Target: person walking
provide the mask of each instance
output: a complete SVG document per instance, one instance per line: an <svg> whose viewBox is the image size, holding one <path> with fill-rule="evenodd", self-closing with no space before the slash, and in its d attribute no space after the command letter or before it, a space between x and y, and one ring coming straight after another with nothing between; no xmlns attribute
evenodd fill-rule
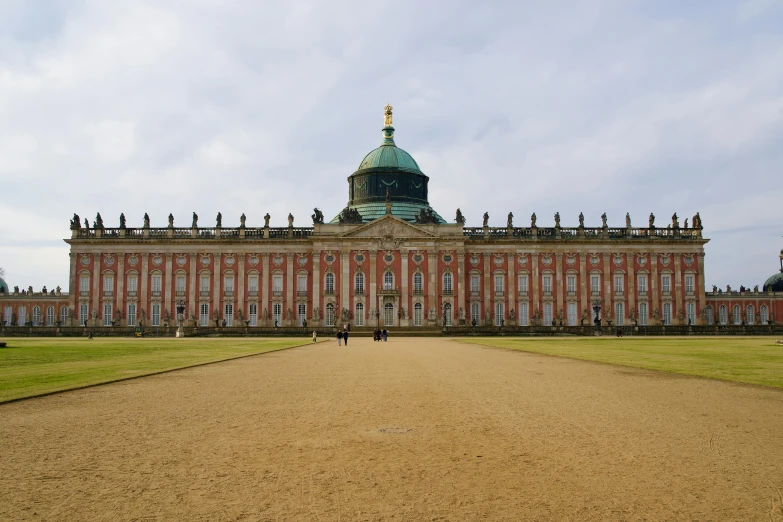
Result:
<svg viewBox="0 0 783 522"><path fill-rule="evenodd" d="M343 333L341 330L337 332L338 347L342 345Z"/></svg>
<svg viewBox="0 0 783 522"><path fill-rule="evenodd" d="M349 333L347 330L343 332L343 338L344 344L346 347L348 343Z"/></svg>
<svg viewBox="0 0 783 522"><path fill-rule="evenodd" d="M384 328L382 332L383 342L386 342L388 334L387 329Z"/></svg>
<svg viewBox="0 0 783 522"><path fill-rule="evenodd" d="M314 330L312 334L312 342L315 343L317 342L317 332Z"/></svg>

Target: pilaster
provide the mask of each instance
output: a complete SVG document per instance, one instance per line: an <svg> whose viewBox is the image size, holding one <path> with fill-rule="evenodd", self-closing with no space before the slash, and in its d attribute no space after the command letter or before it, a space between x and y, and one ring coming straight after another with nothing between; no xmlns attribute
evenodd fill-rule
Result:
<svg viewBox="0 0 783 522"><path fill-rule="evenodd" d="M376 318L373 314L379 313L378 307L378 303L376 298L377 284L376 280L377 276L376 272L377 268L377 258L378 250L369 250L368 254L369 256L369 264L370 268L369 273L369 290L368 313L370 313L370 323L374 326L378 324L374 322Z"/></svg>
<svg viewBox="0 0 783 522"><path fill-rule="evenodd" d="M465 281L465 252L458 252L457 255L458 264L457 277L455 282L457 293L457 308L456 315L457 324L460 324L459 321L468 317L470 312L466 310ZM459 312L461 309L466 317L462 317Z"/></svg>
<svg viewBox="0 0 783 522"><path fill-rule="evenodd" d="M636 254L630 253L626 255L626 261L628 269L628 280L627 284L628 290L628 310L626 310L626 316L630 316L632 311L638 318L638 313L636 303L635 266L635 262Z"/></svg>
<svg viewBox="0 0 783 522"><path fill-rule="evenodd" d="M401 248L399 252L401 259L401 298L400 307L405 309L406 314L404 319L400 314L400 326L405 327L409 326L409 318L412 311L410 306L409 285L409 252L407 248Z"/></svg>
<svg viewBox="0 0 783 522"><path fill-rule="evenodd" d="M604 294L604 303L603 307L604 311L603 317L610 319L614 322L613 298L612 277L610 258L611 257L609 253L605 253L602 255L603 261L603 272Z"/></svg>
<svg viewBox="0 0 783 522"><path fill-rule="evenodd" d="M554 307L553 316L559 317L559 312L563 309L564 314L568 312L564 308L564 304L563 275L563 269L562 265L563 253L555 253L555 258L556 264L555 268L556 272L555 276L556 292L556 299L557 301Z"/></svg>
<svg viewBox="0 0 783 522"><path fill-rule="evenodd" d="M222 261L220 252L213 255L214 268L213 293L213 319L214 319L216 311L218 320L223 319L223 311L221 307L221 289L223 273L222 272ZM222 320L221 322L218 324L222 324Z"/></svg>
<svg viewBox="0 0 783 522"><path fill-rule="evenodd" d="M270 272L270 255L266 253L261 254L262 262L261 289L261 302L259 305L259 313L266 313L263 318L263 322L264 326L270 326L270 320L271 312L269 300L269 288L271 275Z"/></svg>
<svg viewBox="0 0 783 522"><path fill-rule="evenodd" d="M141 288L140 292L141 296L139 300L139 309L137 312L140 318L142 317L142 312L144 312L143 317L144 325L148 325L148 314L150 311L148 297L149 299L148 289L149 269L148 271L149 256L148 252L141 254L141 271L140 282Z"/></svg>
<svg viewBox="0 0 783 522"><path fill-rule="evenodd" d="M286 301L283 307L284 319L283 323L287 326L292 326L296 325L297 310L296 309L294 295L294 253L286 253L286 287L285 291L286 297ZM288 310L292 311L290 320L289 318Z"/></svg>
<svg viewBox="0 0 783 522"><path fill-rule="evenodd" d="M125 305L124 280L125 276L124 271L124 265L125 253L122 252L116 255L117 259L116 299L116 310L120 312L120 323L123 327L127 325L127 319Z"/></svg>
<svg viewBox="0 0 783 522"><path fill-rule="evenodd" d="M164 317L168 314L170 318L173 317L176 319L176 309L172 305L172 253L165 253L165 272L164 277L163 300L163 309L161 313ZM176 324L175 320L172 324Z"/></svg>
<svg viewBox="0 0 783 522"><path fill-rule="evenodd" d="M705 283L704 260L704 253L697 254L698 271L697 278L695 282L698 286L698 301L697 320L697 324L705 324L705 320L703 318L703 312L706 307ZM715 309L714 314L719 313Z"/></svg>
<svg viewBox="0 0 783 522"><path fill-rule="evenodd" d="M531 269L530 294L532 298L531 301L531 308L528 315L532 318L538 312L538 321L543 320L543 312L540 308L540 299L539 284L540 280L539 271L539 255L538 251L531 253Z"/></svg>
<svg viewBox="0 0 783 522"><path fill-rule="evenodd" d="M350 273L349 269L350 265L349 260L350 250L340 250L340 272L341 274L339 308L336 312L338 317L338 321L342 321L342 309L346 308L346 309L351 310L353 306L352 298L352 293L350 290Z"/></svg>
<svg viewBox="0 0 783 522"><path fill-rule="evenodd" d="M245 253L241 253L237 255L238 263L237 296L237 315L239 310L242 310L243 314L243 319L246 320L249 318L249 309L245 301ZM238 326L243 326L243 324L238 324Z"/></svg>
<svg viewBox="0 0 783 522"><path fill-rule="evenodd" d="M650 289L650 302L651 310L649 311L650 317L654 317L656 311L658 311L658 316L657 321L662 320L662 311L660 308L660 297L658 289L659 287L658 262L658 257L657 253L651 253L650 257L651 275L649 283ZM656 320L655 318L650 324L655 324Z"/></svg>
<svg viewBox="0 0 783 522"><path fill-rule="evenodd" d="M200 288L197 287L197 259L198 255L194 253L190 253L189 258L189 292L188 311L185 319L189 320L192 315L196 321L200 321L200 311L198 308L199 296Z"/></svg>
<svg viewBox="0 0 783 522"><path fill-rule="evenodd" d="M483 253L483 283L484 309L482 313L482 317L483 321L482 324L487 325L491 324L492 304L491 300L493 296L491 281L491 275L492 271L491 262L491 255L488 253Z"/></svg>
<svg viewBox="0 0 783 522"><path fill-rule="evenodd" d="M506 298L507 302L505 309L506 313L506 317L510 317L510 324L512 325L517 324L518 313L517 312L518 307L514 304L516 300L516 289L517 287L515 283L515 253L508 253L507 256ZM509 315L512 309L516 312L512 315Z"/></svg>
<svg viewBox="0 0 783 522"><path fill-rule="evenodd" d="M321 252L315 249L312 253L313 274L312 279L312 318L314 326L320 325L320 317L315 313L318 312L320 314L323 308L321 297L320 283L321 279L320 264Z"/></svg>
<svg viewBox="0 0 783 522"><path fill-rule="evenodd" d="M429 300L428 321L429 319L429 310L435 309L435 321L427 324L437 325L440 320L440 314L438 294L437 277L438 252L434 253L428 250L428 302Z"/></svg>
<svg viewBox="0 0 783 522"><path fill-rule="evenodd" d="M588 316L586 322L588 325L592 323L592 311L590 296L589 280L586 268L586 257L587 255L586 248L583 247L579 253L579 288L581 303L581 310L578 311L578 318L582 317L585 310L588 310Z"/></svg>
<svg viewBox="0 0 783 522"><path fill-rule="evenodd" d="M681 314L684 309L684 303L683 299L684 295L684 287L682 277L681 263L682 263L681 255L679 252L673 255L674 259L674 287L673 289L675 298L676 308L672 313L677 319L677 324L687 324L687 315L685 319L680 319Z"/></svg>
<svg viewBox="0 0 783 522"><path fill-rule="evenodd" d="M99 253L93 255L93 267L92 290L92 305L93 315L99 319L102 318L101 293L101 261L102 255ZM32 318L32 307L30 310L30 315ZM97 326L96 322L92 322L93 326Z"/></svg>
<svg viewBox="0 0 783 522"><path fill-rule="evenodd" d="M77 264L77 254L71 251L69 254L70 259L69 282L69 326L76 326L78 323L78 307L77 309L78 295Z"/></svg>

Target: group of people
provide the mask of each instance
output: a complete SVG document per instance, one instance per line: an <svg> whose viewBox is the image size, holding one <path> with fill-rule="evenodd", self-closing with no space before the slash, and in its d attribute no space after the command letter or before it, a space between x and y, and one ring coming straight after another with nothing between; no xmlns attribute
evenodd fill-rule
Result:
<svg viewBox="0 0 783 522"><path fill-rule="evenodd" d="M382 329L376 328L374 331L374 341L381 341L385 342L387 341L388 333L386 329Z"/></svg>
<svg viewBox="0 0 783 522"><path fill-rule="evenodd" d="M342 330L337 331L336 337L337 337L338 346L342 346L344 344L347 346L350 333L350 324L344 324ZM385 329L376 328L373 333L373 340L386 342L388 337L388 331ZM312 339L313 343L317 342L317 332L313 330Z"/></svg>
<svg viewBox="0 0 783 522"><path fill-rule="evenodd" d="M350 330L350 324L344 325L342 331L338 330L337 334L338 346L341 346L341 343L343 343L347 346Z"/></svg>

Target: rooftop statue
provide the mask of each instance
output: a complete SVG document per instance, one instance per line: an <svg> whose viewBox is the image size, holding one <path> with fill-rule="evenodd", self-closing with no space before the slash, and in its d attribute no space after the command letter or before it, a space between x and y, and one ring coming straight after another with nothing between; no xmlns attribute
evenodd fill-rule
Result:
<svg viewBox="0 0 783 522"><path fill-rule="evenodd" d="M96 215L95 223L94 224L94 228L103 230L104 226L103 221L101 216L99 212Z"/></svg>
<svg viewBox="0 0 783 522"><path fill-rule="evenodd" d="M560 216L559 212L556 212L554 216L555 221L555 225L556 227L560 227Z"/></svg>
<svg viewBox="0 0 783 522"><path fill-rule="evenodd" d="M294 219L293 215L290 213L289 212L288 219L288 225L289 227L293 227Z"/></svg>
<svg viewBox="0 0 783 522"><path fill-rule="evenodd" d="M437 224L438 220L431 208L421 208L419 214L415 215L415 222L418 224Z"/></svg>
<svg viewBox="0 0 783 522"><path fill-rule="evenodd" d="M240 217L240 226L241 228L245 228L246 224L246 217L244 213L242 213Z"/></svg>
<svg viewBox="0 0 783 522"><path fill-rule="evenodd" d="M193 211L192 218L192 228L197 228L198 224L198 215L194 212Z"/></svg>
<svg viewBox="0 0 783 522"><path fill-rule="evenodd" d="M222 226L222 215L219 211L216 217L216 228L221 228Z"/></svg>
<svg viewBox="0 0 783 522"><path fill-rule="evenodd" d="M322 212L316 207L315 209L314 207L314 212L312 215L313 224L323 224L324 222L324 216Z"/></svg>
<svg viewBox="0 0 783 522"><path fill-rule="evenodd" d="M694 229L702 230L702 225L700 216L698 212L697 212L695 216L693 216L692 223Z"/></svg>
<svg viewBox="0 0 783 522"><path fill-rule="evenodd" d="M388 103L385 107L384 114L384 126L388 127L392 126L392 113L393 107L389 104Z"/></svg>
<svg viewBox="0 0 783 522"><path fill-rule="evenodd" d="M509 212L507 219L507 228L513 228L513 213L511 212Z"/></svg>
<svg viewBox="0 0 783 522"><path fill-rule="evenodd" d="M531 227L534 228L536 227L536 223L537 219L535 212L531 215Z"/></svg>
<svg viewBox="0 0 783 522"><path fill-rule="evenodd" d="M170 213L168 217L168 226L169 228L173 228L174 224L174 218L172 213Z"/></svg>
<svg viewBox="0 0 783 522"><path fill-rule="evenodd" d="M677 213L675 212L672 216L672 227L675 228L679 228L679 225Z"/></svg>
<svg viewBox="0 0 783 522"><path fill-rule="evenodd" d="M144 214L143 223L143 227L145 228L149 228L150 226L150 219L147 213Z"/></svg>
<svg viewBox="0 0 783 522"><path fill-rule="evenodd" d="M684 223L684 228L687 229L689 228L688 218L685 218Z"/></svg>
<svg viewBox="0 0 783 522"><path fill-rule="evenodd" d="M89 230L90 226L89 227L89 222L87 218L85 218L84 221L85 226L83 227L87 230Z"/></svg>
<svg viewBox="0 0 783 522"><path fill-rule="evenodd" d="M608 226L607 223L607 214L604 212L601 217L602 221L602 227L604 227L604 228Z"/></svg>
<svg viewBox="0 0 783 522"><path fill-rule="evenodd" d="M79 230L81 227L81 222L80 218L78 214L74 213L73 218L70 222L70 226L71 230Z"/></svg>
<svg viewBox="0 0 783 522"><path fill-rule="evenodd" d="M458 208L456 212L456 215L455 220L457 224L465 225L465 218L461 212L462 211Z"/></svg>
<svg viewBox="0 0 783 522"><path fill-rule="evenodd" d="M631 228L631 218L629 213L627 211L626 216L626 226L627 228Z"/></svg>
<svg viewBox="0 0 783 522"><path fill-rule="evenodd" d="M487 227L488 226L488 222L489 216L488 212L485 212L483 216L483 227Z"/></svg>
<svg viewBox="0 0 783 522"><path fill-rule="evenodd" d="M120 229L126 229L126 219L123 212L122 214L121 212L119 222L120 220Z"/></svg>
<svg viewBox="0 0 783 522"><path fill-rule="evenodd" d="M579 217L579 227L583 228L584 226L584 216L582 212L580 212Z"/></svg>
<svg viewBox="0 0 783 522"><path fill-rule="evenodd" d="M347 207L343 209L343 210L338 217L339 224L362 224L362 217L358 210Z"/></svg>
<svg viewBox="0 0 783 522"><path fill-rule="evenodd" d="M651 213L649 217L649 228L654 228L655 217L653 213Z"/></svg>
<svg viewBox="0 0 783 522"><path fill-rule="evenodd" d="M268 228L269 226L270 218L270 214L268 213L266 213L264 217L264 222L265 222L264 226Z"/></svg>

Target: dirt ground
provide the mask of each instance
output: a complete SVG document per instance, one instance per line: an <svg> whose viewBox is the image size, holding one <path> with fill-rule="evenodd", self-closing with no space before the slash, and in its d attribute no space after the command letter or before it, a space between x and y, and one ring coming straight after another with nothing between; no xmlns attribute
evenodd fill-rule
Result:
<svg viewBox="0 0 783 522"><path fill-rule="evenodd" d="M0 520L321 520L747 520L783 520L783 391L461 344L447 339L395 339L383 344L353 337L346 348L331 342L0 406Z"/></svg>

